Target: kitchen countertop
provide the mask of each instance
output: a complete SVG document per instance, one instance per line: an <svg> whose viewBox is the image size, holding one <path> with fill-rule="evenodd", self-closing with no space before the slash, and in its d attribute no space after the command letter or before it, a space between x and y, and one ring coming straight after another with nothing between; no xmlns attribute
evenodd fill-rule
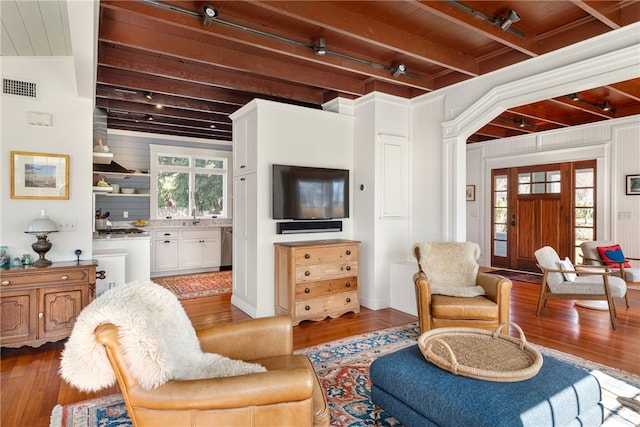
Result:
<svg viewBox="0 0 640 427"><path fill-rule="evenodd" d="M120 233L100 234L97 232L93 232L93 240L131 240L150 239L151 234L147 232L137 233Z"/></svg>

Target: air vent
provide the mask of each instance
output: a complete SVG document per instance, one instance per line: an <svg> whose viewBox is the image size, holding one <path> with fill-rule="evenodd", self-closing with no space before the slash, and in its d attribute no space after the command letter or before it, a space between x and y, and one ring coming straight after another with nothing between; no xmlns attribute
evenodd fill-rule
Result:
<svg viewBox="0 0 640 427"><path fill-rule="evenodd" d="M22 96L37 99L37 87L36 83L32 82L18 80L12 79L7 79L3 78L3 94L13 95L18 96Z"/></svg>

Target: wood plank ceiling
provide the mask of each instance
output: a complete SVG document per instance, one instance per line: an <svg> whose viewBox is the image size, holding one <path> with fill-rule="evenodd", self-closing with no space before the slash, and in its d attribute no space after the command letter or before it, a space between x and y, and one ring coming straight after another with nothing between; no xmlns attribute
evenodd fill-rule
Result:
<svg viewBox="0 0 640 427"><path fill-rule="evenodd" d="M374 90L410 98L523 61L607 32L640 20L640 1L442 1L420 0L392 1L139 1L101 0L100 9L99 41L96 98L97 106L106 110L109 128L173 135L231 140L230 114L255 97L320 108L321 104L338 96L357 98ZM640 78L510 109L470 136L469 143L640 114ZM204 20L204 6L211 5L217 14L208 24ZM519 16L507 22L511 9Z"/></svg>

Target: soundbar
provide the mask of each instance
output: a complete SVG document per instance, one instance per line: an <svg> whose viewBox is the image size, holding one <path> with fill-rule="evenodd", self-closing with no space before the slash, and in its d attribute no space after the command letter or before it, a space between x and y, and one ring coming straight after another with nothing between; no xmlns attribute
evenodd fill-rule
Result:
<svg viewBox="0 0 640 427"><path fill-rule="evenodd" d="M277 234L289 234L308 233L331 232L338 232L342 231L342 221L296 221L292 222L281 222L277 223Z"/></svg>

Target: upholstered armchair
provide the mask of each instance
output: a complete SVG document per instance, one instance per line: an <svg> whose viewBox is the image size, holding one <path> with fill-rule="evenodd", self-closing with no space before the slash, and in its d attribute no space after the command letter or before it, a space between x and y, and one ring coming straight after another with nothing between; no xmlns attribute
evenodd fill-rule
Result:
<svg viewBox="0 0 640 427"><path fill-rule="evenodd" d="M536 316L540 315L542 306L550 299L605 301L609 312L612 328L616 330L616 310L613 298L626 296L626 283L618 277L612 276L609 266L573 266L568 259L561 260L553 247L546 246L534 251L537 264L543 273L543 278L537 305Z"/></svg>
<svg viewBox="0 0 640 427"><path fill-rule="evenodd" d="M414 253L418 263L418 271L414 276L420 331L422 333L431 329L441 327L473 327L493 330L502 323L509 321L510 297L512 282L508 279L495 274L479 272L477 261L481 251L477 244L469 242L423 242L414 245Z"/></svg>
<svg viewBox="0 0 640 427"><path fill-rule="evenodd" d="M61 367L62 377L78 388L89 391L105 387L116 381L124 398L129 416L134 426L280 426L328 426L330 417L326 398L310 360L305 355L293 355L292 323L289 317L281 316L240 321L195 331L178 300L168 291L150 282L141 282L111 289L98 298L81 313L63 353Z"/></svg>
<svg viewBox="0 0 640 427"><path fill-rule="evenodd" d="M640 268L631 266L630 261L640 261L640 258L629 257L623 255L621 247L619 252L615 250L616 244L611 241L602 240L598 241L588 241L584 242L580 245L583 256L583 263L587 265L610 265L613 275L621 278L627 282L627 286L635 285L640 287ZM608 251L607 248L612 248L616 254L621 256L621 259L611 260L610 258L605 262L600 253L601 250L605 255ZM625 293L625 302L627 307L630 307L628 293Z"/></svg>

